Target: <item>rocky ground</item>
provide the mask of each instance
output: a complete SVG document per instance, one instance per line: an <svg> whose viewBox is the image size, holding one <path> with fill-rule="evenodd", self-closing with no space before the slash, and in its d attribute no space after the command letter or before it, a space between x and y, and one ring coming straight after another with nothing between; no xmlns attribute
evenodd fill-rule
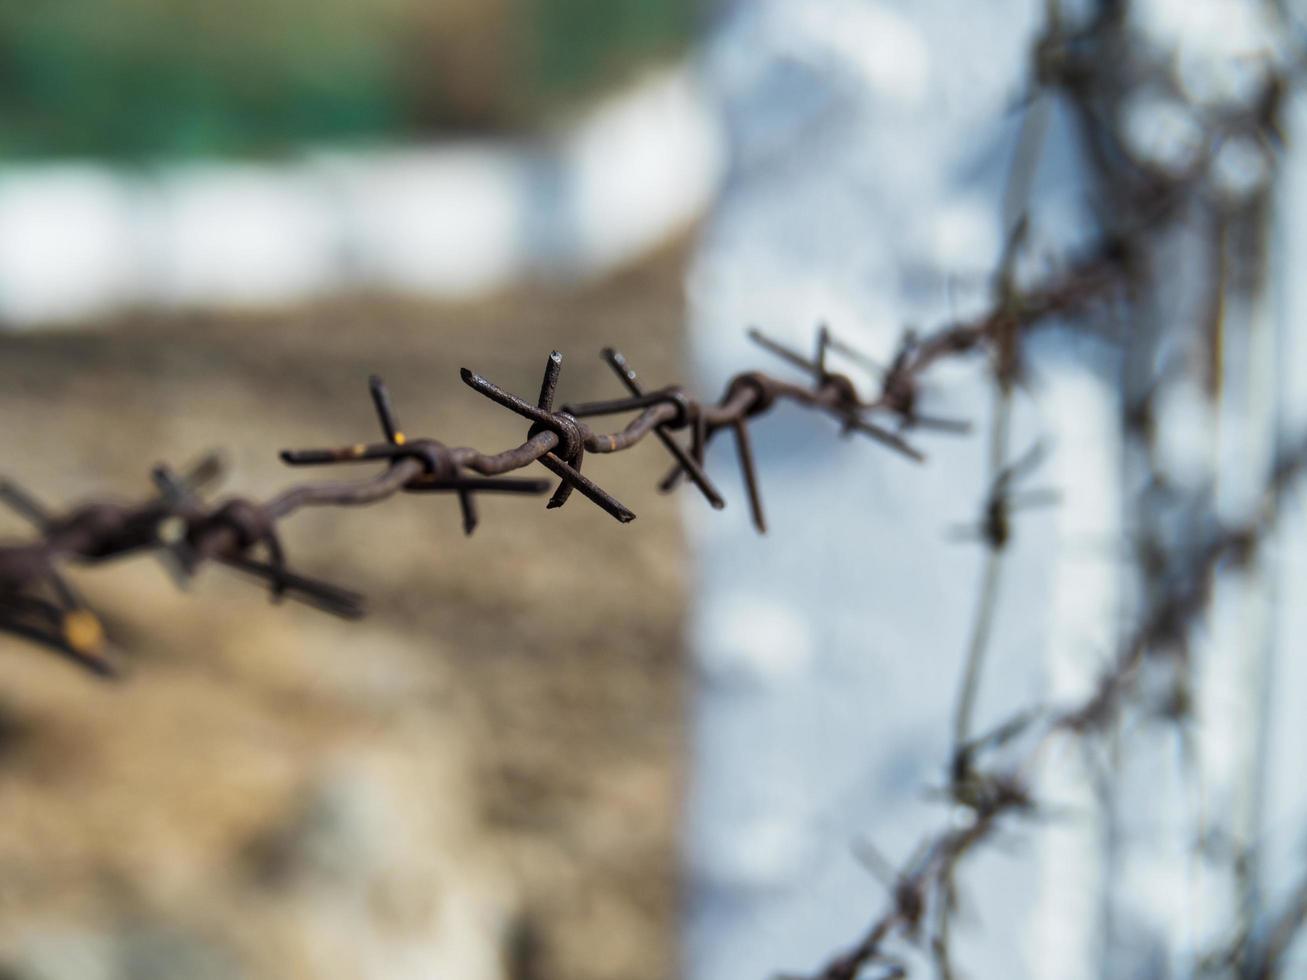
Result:
<svg viewBox="0 0 1307 980"><path fill-rule="evenodd" d="M370 617L352 625L297 606L274 607L253 585L211 568L183 595L150 558L79 572L76 580L103 617L124 677L104 684L25 641L0 635L0 976L36 980L246 977L654 980L675 974L676 832L681 782L683 670L680 627L686 573L676 504L652 490L666 458L653 442L619 459L593 459L586 469L640 515L624 528L578 497L562 511L545 512L542 500L486 499L481 530L465 540L453 499L410 496L368 510L305 512L287 525L285 542L296 568L369 594ZM0 335L0 468L54 507L93 495L144 496L155 461L183 462L215 447L226 451L231 473L223 491L265 497L294 478L276 460L280 448L350 443L375 437L365 380L373 370L386 376L407 430L455 444L504 449L520 440L524 425L461 385L457 368L468 365L512 389L534 393L549 349L566 353L561 397L610 397L618 390L596 351L616 343L652 382L679 377L682 252L678 249L578 294L533 288L469 306L439 307L370 297L272 316L149 315L51 333ZM20 536L24 527L6 515L0 534Z"/></svg>

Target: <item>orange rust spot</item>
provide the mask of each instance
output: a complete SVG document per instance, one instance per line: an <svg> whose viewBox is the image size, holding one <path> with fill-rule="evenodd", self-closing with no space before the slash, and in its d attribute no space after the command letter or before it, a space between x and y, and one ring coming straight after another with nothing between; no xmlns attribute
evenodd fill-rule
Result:
<svg viewBox="0 0 1307 980"><path fill-rule="evenodd" d="M405 434L401 432L396 432L394 438L394 444L403 446L407 441Z"/></svg>
<svg viewBox="0 0 1307 980"><path fill-rule="evenodd" d="M88 610L75 610L66 614L63 619L63 636L71 649L82 656L98 658L102 655L105 638L103 627L97 617Z"/></svg>

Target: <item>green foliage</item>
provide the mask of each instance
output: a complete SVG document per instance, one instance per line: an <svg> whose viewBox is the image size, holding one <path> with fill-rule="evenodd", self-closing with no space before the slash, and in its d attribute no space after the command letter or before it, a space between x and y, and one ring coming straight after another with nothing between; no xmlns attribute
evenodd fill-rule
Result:
<svg viewBox="0 0 1307 980"><path fill-rule="evenodd" d="M611 80L633 59L657 55L685 41L694 0L516 0L447 5L439 0L0 0L0 157L109 155L130 158L276 152L307 142L376 139L468 124L456 109L469 89L486 91L478 106L478 125L506 125ZM502 89L489 85L474 65L493 60L503 64ZM476 38L477 49L461 60L444 56L458 50L463 30Z"/></svg>
<svg viewBox="0 0 1307 980"><path fill-rule="evenodd" d="M546 99L573 96L600 82L612 78L633 63L683 47L693 28L694 0L524 0L530 11L532 29L526 37L532 47L529 63L533 92Z"/></svg>
<svg viewBox="0 0 1307 980"><path fill-rule="evenodd" d="M14 0L0 4L0 151L6 155L55 154L169 155L276 149L282 143L383 131L394 124L394 81L387 57L384 17L369 22L339 3L286 0L257 6L247 0L147 2L143 0Z"/></svg>

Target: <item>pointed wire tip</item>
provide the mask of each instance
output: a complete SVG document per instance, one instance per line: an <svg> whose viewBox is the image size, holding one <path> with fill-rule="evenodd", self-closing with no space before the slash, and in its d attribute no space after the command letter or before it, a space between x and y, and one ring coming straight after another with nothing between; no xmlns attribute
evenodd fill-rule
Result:
<svg viewBox="0 0 1307 980"><path fill-rule="evenodd" d="M60 647L57 642L52 645L66 653L78 667L102 681L120 681L123 675L119 667L104 654L88 654L78 651L66 646Z"/></svg>
<svg viewBox="0 0 1307 980"><path fill-rule="evenodd" d="M81 660L82 665L91 673L102 680L111 681L118 680L121 676L120 671L108 661L102 660Z"/></svg>
<svg viewBox="0 0 1307 980"><path fill-rule="evenodd" d="M926 455L892 433L854 416L850 416L842 420L841 433L847 435L855 432L861 433L917 463L925 463Z"/></svg>
<svg viewBox="0 0 1307 980"><path fill-rule="evenodd" d="M465 536L471 537L479 522L479 515L474 496L472 492L466 489L459 489L458 496Z"/></svg>
<svg viewBox="0 0 1307 980"><path fill-rule="evenodd" d="M365 602L361 598L356 601L340 602L323 610L348 621L356 621L364 619L368 613Z"/></svg>
<svg viewBox="0 0 1307 980"><path fill-rule="evenodd" d="M479 393L488 397L491 397L488 393L496 387L494 384L484 377L471 370L463 367L460 371L460 376L463 382L468 386Z"/></svg>
<svg viewBox="0 0 1307 980"><path fill-rule="evenodd" d="M210 451L204 456L184 474L185 481L193 485L201 485L219 479L225 475L229 467L229 461L227 453L219 448Z"/></svg>
<svg viewBox="0 0 1307 980"><path fill-rule="evenodd" d="M969 434L974 431L974 425L970 420L934 418L920 418L913 421L912 425L920 429L929 429L945 433L962 435Z"/></svg>

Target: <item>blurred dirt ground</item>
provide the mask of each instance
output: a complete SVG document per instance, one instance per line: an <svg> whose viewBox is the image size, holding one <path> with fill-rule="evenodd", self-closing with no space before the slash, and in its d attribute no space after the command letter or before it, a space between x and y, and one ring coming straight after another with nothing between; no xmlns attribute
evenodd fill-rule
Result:
<svg viewBox="0 0 1307 980"><path fill-rule="evenodd" d="M685 575L677 502L653 491L666 457L654 441L620 457L588 459L587 470L640 515L624 528L578 496L563 511L545 512L544 501L482 497L482 528L465 540L454 499L413 495L365 510L303 512L285 527L293 567L368 594L371 614L362 624L343 623L297 605L273 607L257 588L213 567L180 595L153 558L77 572L76 580L105 620L126 676L106 685L29 643L0 635L0 975L11 978L368 977L652 980L675 975L676 835L682 760L681 618ZM407 432L492 450L517 444L524 424L463 386L457 369L468 365L511 389L534 394L549 349L566 354L560 398L613 397L618 387L596 352L615 343L654 384L680 377L681 247L599 285L568 294L538 287L463 307L362 298L273 316L150 315L56 333L0 335L0 457L4 472L54 507L93 495L145 496L154 462L184 463L215 447L226 451L231 472L221 491L263 497L301 477L277 463L278 449L351 443L376 437L365 381L374 370L387 378ZM23 525L6 515L0 533L21 536Z"/></svg>

